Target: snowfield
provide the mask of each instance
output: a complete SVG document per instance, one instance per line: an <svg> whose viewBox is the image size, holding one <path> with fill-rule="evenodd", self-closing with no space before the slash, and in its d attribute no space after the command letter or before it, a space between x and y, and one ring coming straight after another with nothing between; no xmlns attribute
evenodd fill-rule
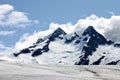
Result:
<svg viewBox="0 0 120 80"><path fill-rule="evenodd" d="M111 66L109 65L110 66L105 65L91 66L93 65L89 66L68 66L48 65L32 64L27 64L13 63L1 60L0 61L0 80L120 80L120 66L118 65Z"/></svg>

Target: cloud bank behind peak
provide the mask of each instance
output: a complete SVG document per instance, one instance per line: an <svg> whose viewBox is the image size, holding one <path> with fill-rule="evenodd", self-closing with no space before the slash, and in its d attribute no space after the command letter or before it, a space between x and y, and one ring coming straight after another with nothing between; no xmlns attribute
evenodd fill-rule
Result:
<svg viewBox="0 0 120 80"><path fill-rule="evenodd" d="M94 14L91 15L83 19L79 19L76 24L69 23L63 24L51 23L50 25L50 29L55 29L59 27L66 31L68 34L75 32L76 32L80 35L82 34L85 29L89 26L93 26L96 30L107 38L112 40L115 41L120 42L120 36L119 38L120 34L120 16L116 16L114 15L109 18L99 17Z"/></svg>
<svg viewBox="0 0 120 80"><path fill-rule="evenodd" d="M17 50L23 48L27 47L31 45L36 41L37 41L38 38L46 36L51 33L56 29L59 28L63 29L66 33L71 34L75 32L76 32L80 35L82 35L83 31L89 26L93 26L97 31L103 35L108 39L118 42L120 42L120 36L119 38L120 34L120 16L115 16L115 15L110 17L110 18L99 17L93 14L83 19L79 19L76 24L68 23L64 24L52 23L49 25L49 29L45 31L35 32L34 34L30 35L27 34L27 35L22 36L20 40L16 43L15 47Z"/></svg>

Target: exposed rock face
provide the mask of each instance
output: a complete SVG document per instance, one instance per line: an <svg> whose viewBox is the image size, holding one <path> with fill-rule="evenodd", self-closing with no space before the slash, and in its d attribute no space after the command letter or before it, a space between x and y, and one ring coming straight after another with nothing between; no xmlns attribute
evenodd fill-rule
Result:
<svg viewBox="0 0 120 80"><path fill-rule="evenodd" d="M66 45L71 45L77 48L78 48L77 51L77 57L78 55L79 59L80 60L76 59L74 61L76 60L75 65L90 65L90 61L89 55L90 56L92 56L95 51L96 53L97 48L102 45L106 45L110 46L112 45L117 48L120 48L120 44L107 39L102 35L95 30L93 26L89 26L83 33L82 36L78 35L76 32L70 35L69 34L69 38L68 38L68 34L63 30L60 28L56 29L54 32L47 36L47 38L39 38L34 44L27 48L22 50L17 53L14 53L15 58L16 57L22 54L31 54L32 57L35 57L40 56L44 54L48 54L49 55L51 53L55 53L55 55L58 53L62 55L64 53L59 53L59 50L57 53L57 49L55 50L53 50L50 46L52 42L56 42L60 41L64 43L60 43L60 42L58 43L63 44L63 48ZM97 60L92 63L91 64L92 65L97 65L101 64L101 61L106 58L104 55L100 57ZM113 65L111 64L116 65L118 62L119 64L120 59L117 59L117 61L112 61L105 64L109 65ZM75 53L73 50L73 52L66 48L66 51L62 51L65 52L67 54L71 54L71 55ZM64 56L59 59L63 59L67 60L68 56ZM58 64L63 62L64 64L64 61L60 61L62 60L58 61ZM56 45L53 46L56 47L61 48L61 45L60 47ZM102 53L105 54L106 54L106 52ZM57 55L56 57L58 57Z"/></svg>

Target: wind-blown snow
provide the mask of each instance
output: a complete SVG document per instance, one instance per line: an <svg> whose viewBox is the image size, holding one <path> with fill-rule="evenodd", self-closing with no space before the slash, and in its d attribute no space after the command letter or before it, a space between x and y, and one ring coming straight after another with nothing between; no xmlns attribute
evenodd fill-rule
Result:
<svg viewBox="0 0 120 80"><path fill-rule="evenodd" d="M14 50L20 50L26 48L30 46L34 43L40 38L42 38L52 33L54 31L50 30L45 30L47 31L42 31L33 33L32 35L28 34L28 33L23 35L17 43L16 41L16 44L14 48L16 49Z"/></svg>

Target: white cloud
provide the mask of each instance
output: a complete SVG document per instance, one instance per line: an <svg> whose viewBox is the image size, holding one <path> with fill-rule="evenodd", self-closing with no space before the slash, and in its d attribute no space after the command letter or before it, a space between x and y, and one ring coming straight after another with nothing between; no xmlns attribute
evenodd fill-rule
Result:
<svg viewBox="0 0 120 80"><path fill-rule="evenodd" d="M111 18L109 18L99 17L95 15L92 15L84 19L80 19L77 23L75 27L76 27L76 28L80 33L79 29L80 30L81 28L82 31L81 32L83 32L84 29L91 25L94 26L94 27L97 31L105 36L105 37L114 41L119 41L120 43L120 36L119 38L120 34L120 30L119 32L120 28L120 16L111 16Z"/></svg>
<svg viewBox="0 0 120 80"><path fill-rule="evenodd" d="M77 23L73 25L72 23L68 24L69 23L65 24L60 24L54 23L50 24L50 29L54 29L55 28L60 27L68 33L72 33L76 31L79 35L81 35L85 29L89 26L93 26L96 30L107 38L112 40L115 41L116 41L120 42L120 36L119 38L120 34L120 16L111 16L111 18L109 18L99 17L93 14L94 15L89 16L84 19L82 19L78 20L78 21Z"/></svg>
<svg viewBox="0 0 120 80"><path fill-rule="evenodd" d="M15 47L17 49L21 49L27 47L31 45L39 38L49 34L59 27L63 29L63 30L69 34L76 32L80 35L82 35L83 31L89 26L94 26L95 29L100 33L105 36L105 37L114 41L116 41L120 42L120 16L111 16L111 18L109 18L99 17L93 14L94 15L89 16L84 19L77 20L79 21L75 24L69 23L64 24L52 23L49 25L49 29L47 31L37 32L36 32L32 35L23 36L16 44Z"/></svg>
<svg viewBox="0 0 120 80"><path fill-rule="evenodd" d="M73 33L75 27L74 26L72 23L61 24L55 23L51 23L49 26L49 30L52 30L53 31L58 28L58 27L63 29L66 33L71 34L69 33Z"/></svg>
<svg viewBox="0 0 120 80"><path fill-rule="evenodd" d="M0 5L0 26L6 27L4 26L18 27L24 27L28 26L33 23L35 23L35 24L39 22L36 20L31 20L27 17L26 13L17 11L18 10L15 10L13 6L8 4L2 4L4 5Z"/></svg>
<svg viewBox="0 0 120 80"><path fill-rule="evenodd" d="M30 46L38 40L38 38L41 38L48 35L53 31L51 30L47 30L45 31L35 32L31 35L27 33L26 33L22 36L18 42L16 42L16 44L14 48L16 49L14 50L20 50Z"/></svg>
<svg viewBox="0 0 120 80"><path fill-rule="evenodd" d="M14 31L0 31L0 36L3 36L12 35L16 32Z"/></svg>

